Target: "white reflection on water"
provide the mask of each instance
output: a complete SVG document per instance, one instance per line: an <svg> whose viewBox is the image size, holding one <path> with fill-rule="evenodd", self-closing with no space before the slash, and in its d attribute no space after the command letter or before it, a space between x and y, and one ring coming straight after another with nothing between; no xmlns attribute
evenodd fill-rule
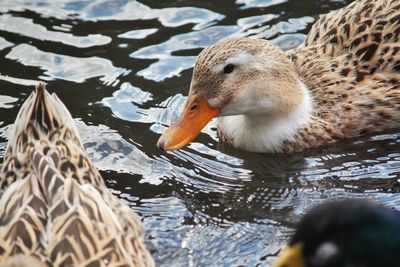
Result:
<svg viewBox="0 0 400 267"><path fill-rule="evenodd" d="M262 38L269 39L273 37L276 37L281 34L296 33L307 28L308 26L314 22L314 18L305 16L306 17L296 18L292 18L287 21L281 21L269 27L265 28L260 28L255 32L252 33L258 38Z"/></svg>
<svg viewBox="0 0 400 267"><path fill-rule="evenodd" d="M114 92L112 96L103 98L100 102L103 105L110 108L114 116L125 121L147 123L154 123L153 126L155 127L154 132L158 133L162 132L163 128L161 125L169 125L174 121L175 121L178 115L177 111L181 110L187 97L184 97L180 94L170 97L166 100L159 104L159 107L142 108L142 105L152 99L152 94L132 85L128 82L124 82L117 91Z"/></svg>
<svg viewBox="0 0 400 267"><path fill-rule="evenodd" d="M132 86L129 82L124 82L121 86L119 90L115 91L111 97L104 98L101 102L104 106L110 107L114 115L124 120L131 121L138 121L143 122L147 120L142 117L146 116L145 111L141 112L138 106L152 99L152 94L148 92L142 91L140 88Z"/></svg>
<svg viewBox="0 0 400 267"><path fill-rule="evenodd" d="M60 42L67 45L74 46L80 48L85 48L94 46L103 45L107 44L111 42L111 37L105 36L98 34L90 34L86 36L74 36L73 34L56 31L51 31L47 30L44 26L34 23L32 19L28 19L19 17L14 17L8 14L0 15L0 30L19 34L40 40L47 41Z"/></svg>
<svg viewBox="0 0 400 267"><path fill-rule="evenodd" d="M59 79L81 83L90 78L99 77L105 84L110 85L116 83L119 76L128 74L130 72L123 68L114 67L111 61L100 57L80 58L46 52L42 51L35 47L27 44L21 44L14 47L5 57L9 59L15 60L26 66L30 66L39 67L45 71L46 76L38 77L41 79L49 81L50 80Z"/></svg>
<svg viewBox="0 0 400 267"><path fill-rule="evenodd" d="M115 91L111 97L107 97L101 100L101 104L110 108L113 114L118 118L124 120L133 122L150 123L155 123L159 124L163 121L165 110L161 108L155 107L147 108L141 108L141 105L148 101L152 100L152 94L148 92L144 91L137 87L133 86L128 82L126 82L121 85L119 90ZM183 100L180 101L182 104Z"/></svg>
<svg viewBox="0 0 400 267"><path fill-rule="evenodd" d="M127 141L116 131L104 125L90 126L85 124L79 120L75 120L82 142L84 145L86 152L95 165L100 170L109 170L122 173L136 174L142 176L141 182L144 182L156 185L160 184L164 176L162 162L157 162L149 157L142 151L133 144ZM153 166L157 163L157 167Z"/></svg>
<svg viewBox="0 0 400 267"><path fill-rule="evenodd" d="M14 45L14 44L6 40L2 37L0 37L0 50L2 50L6 48Z"/></svg>
<svg viewBox="0 0 400 267"><path fill-rule="evenodd" d="M149 28L151 29L146 29L134 30L123 33L118 35L119 38L134 39L143 39L150 35L151 35L157 32L159 30L155 28Z"/></svg>
<svg viewBox="0 0 400 267"><path fill-rule="evenodd" d="M236 0L236 4L243 5L239 8L243 9L254 8L267 7L284 3L288 1L289 0Z"/></svg>
<svg viewBox="0 0 400 267"><path fill-rule="evenodd" d="M195 24L194 30L202 29L210 25L213 21L221 20L225 16L206 9L191 7L174 7L158 9L153 9L143 4L136 1L116 1L98 0L94 1L90 0L82 1L67 0L57 1L37 1L15 0L3 0L0 4L0 11L2 12L30 10L40 14L45 17L55 17L59 19L76 19L92 21L115 20L122 20L126 21L135 20L146 20L157 19L166 27L176 27L188 24Z"/></svg>
<svg viewBox="0 0 400 267"><path fill-rule="evenodd" d="M338 159L344 155L333 155L323 156L319 158L308 158L307 160L312 162L306 170L300 172L298 179L305 181L319 181L325 179L333 179L338 177L342 181L347 181L365 179L389 179L397 177L400 167L400 153L395 153L387 154L384 158L380 155L375 155L375 150L363 151L361 150L354 153L345 155L341 164ZM372 145L375 138L379 139L380 135L372 137L370 144ZM337 163L333 166L330 166L331 162L336 159ZM368 159L363 159L363 154L369 154ZM400 140L394 139L395 145L400 143Z"/></svg>
<svg viewBox="0 0 400 267"><path fill-rule="evenodd" d="M0 80L6 81L14 84L28 86L33 86L37 85L37 82L39 81L26 79L12 77L7 75L4 75L0 74Z"/></svg>
<svg viewBox="0 0 400 267"><path fill-rule="evenodd" d="M185 70L190 68L194 65L196 57L192 56L193 57L187 56L166 56L162 59L152 64L148 67L142 70L137 73L139 76L143 76L144 78L158 82L176 76L180 76L180 73Z"/></svg>
<svg viewBox="0 0 400 267"><path fill-rule="evenodd" d="M14 103L19 99L10 96L4 95L0 95L0 108L3 108L8 109L14 107Z"/></svg>

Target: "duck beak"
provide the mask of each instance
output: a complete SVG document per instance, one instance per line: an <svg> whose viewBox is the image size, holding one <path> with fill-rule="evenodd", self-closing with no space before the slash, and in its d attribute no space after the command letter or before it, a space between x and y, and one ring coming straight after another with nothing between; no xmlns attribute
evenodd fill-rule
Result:
<svg viewBox="0 0 400 267"><path fill-rule="evenodd" d="M296 243L296 244L286 247L275 262L273 266L274 267L305 267L304 258L303 260L302 251L303 244L301 243Z"/></svg>
<svg viewBox="0 0 400 267"><path fill-rule="evenodd" d="M175 150L179 149L185 146L190 142L197 137L200 132L210 120L220 114L220 110L216 108L211 107L203 96L194 95L189 97L186 103L183 111L176 123L169 128L162 134L157 143L157 147L162 150L168 151Z"/></svg>

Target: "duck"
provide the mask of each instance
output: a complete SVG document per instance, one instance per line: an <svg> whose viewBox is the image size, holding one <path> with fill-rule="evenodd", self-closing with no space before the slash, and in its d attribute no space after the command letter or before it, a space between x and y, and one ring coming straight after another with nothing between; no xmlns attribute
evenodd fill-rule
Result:
<svg viewBox="0 0 400 267"><path fill-rule="evenodd" d="M144 228L138 215L109 191L101 175L86 154L73 119L69 111L55 93L49 94L44 83L39 83L21 107L13 127L10 133L2 167L0 171L0 251L0 267L31 266L39 267L52 266L155 266L151 253L144 243Z"/></svg>
<svg viewBox="0 0 400 267"><path fill-rule="evenodd" d="M159 149L170 151L182 148L195 139L211 119L217 118L217 131L221 141L241 150L265 153L291 153L333 144L341 140L379 132L399 127L400 118L400 2L396 0L357 0L345 7L322 16L312 27L305 40L298 48L288 51L283 51L266 40L249 37L226 38L201 51L197 58L193 71L187 100L182 112L177 121L162 134L157 143Z"/></svg>
<svg viewBox="0 0 400 267"><path fill-rule="evenodd" d="M301 219L294 234L286 247L272 266L277 267L340 267L353 266L374 267L378 266L393 267L399 266L400 258L400 213L370 200L362 199L345 199L326 203L313 208Z"/></svg>

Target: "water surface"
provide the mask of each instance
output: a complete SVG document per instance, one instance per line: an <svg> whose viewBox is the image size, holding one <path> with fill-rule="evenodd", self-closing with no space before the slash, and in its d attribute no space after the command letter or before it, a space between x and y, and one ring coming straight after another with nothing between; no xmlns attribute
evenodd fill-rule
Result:
<svg viewBox="0 0 400 267"><path fill-rule="evenodd" d="M247 0L215 1L187 0L157 1L153 0L131 1L83 1L76 0L48 1L5 0L0 3L0 155L4 155L7 133L21 105L39 80L45 81L51 91L55 91L65 103L75 118L87 152L105 178L110 189L141 215L147 228L146 240L159 266L267 266L272 262L280 248L293 231L294 223L311 206L329 199L351 197L372 198L400 210L399 176L400 170L399 131L393 131L343 142L337 145L286 156L241 152L218 142L214 121L206 128L196 141L181 151L167 153L157 150L155 144L161 132L176 119L185 100L196 55L204 48L227 36L255 36L268 39L285 50L293 49L303 41L312 24L319 16L348 4L351 0Z"/></svg>

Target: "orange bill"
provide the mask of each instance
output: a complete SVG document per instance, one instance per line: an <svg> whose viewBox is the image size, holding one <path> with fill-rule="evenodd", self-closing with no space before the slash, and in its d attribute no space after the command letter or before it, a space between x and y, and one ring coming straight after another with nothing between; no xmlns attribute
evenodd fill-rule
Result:
<svg viewBox="0 0 400 267"><path fill-rule="evenodd" d="M176 123L166 130L159 139L157 143L158 148L166 151L175 150L179 149L185 146L190 142L197 137L200 132L211 119L219 115L220 111L219 109L211 107L203 96L190 96L185 105L183 112L179 118Z"/></svg>

